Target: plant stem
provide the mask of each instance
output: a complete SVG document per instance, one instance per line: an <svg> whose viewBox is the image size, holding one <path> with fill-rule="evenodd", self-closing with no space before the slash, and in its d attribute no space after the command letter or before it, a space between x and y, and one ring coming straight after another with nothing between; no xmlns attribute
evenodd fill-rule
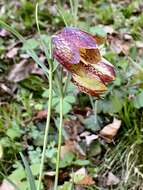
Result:
<svg viewBox="0 0 143 190"><path fill-rule="evenodd" d="M52 71L52 63L49 62L49 68L50 66L49 71L49 94L48 109L47 118L44 138L43 149L40 168L39 174L39 178L37 190L40 190L42 178L42 175L44 166L45 156L46 148L48 140L48 136L50 124L51 111L52 103L52 74L53 76Z"/></svg>
<svg viewBox="0 0 143 190"><path fill-rule="evenodd" d="M59 127L58 142L58 149L57 154L56 169L55 182L54 186L54 190L57 190L58 182L59 169L60 159L61 146L62 140L62 132L63 118L63 96L61 93L60 102L60 123Z"/></svg>
<svg viewBox="0 0 143 190"><path fill-rule="evenodd" d="M94 103L93 98L90 94L89 96L90 102L95 116L97 117L97 106L98 100L94 100L96 101Z"/></svg>

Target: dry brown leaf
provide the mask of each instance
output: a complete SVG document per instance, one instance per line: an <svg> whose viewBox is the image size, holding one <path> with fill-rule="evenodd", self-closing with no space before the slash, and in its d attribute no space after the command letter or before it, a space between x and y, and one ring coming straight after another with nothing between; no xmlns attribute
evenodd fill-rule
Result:
<svg viewBox="0 0 143 190"><path fill-rule="evenodd" d="M122 51L125 55L129 55L128 54L130 47L130 42L125 42L127 43L124 43L120 46L122 47Z"/></svg>
<svg viewBox="0 0 143 190"><path fill-rule="evenodd" d="M84 123L84 121L83 121L85 116L86 116L91 113L92 113L92 112L91 108L87 107L81 108L77 106L74 106L73 109L74 114L76 114L78 118L81 123Z"/></svg>
<svg viewBox="0 0 143 190"><path fill-rule="evenodd" d="M84 178L76 183L78 185L82 185L85 186L83 185L88 186L96 184L95 183L95 182L92 178L91 176L85 175Z"/></svg>
<svg viewBox="0 0 143 190"><path fill-rule="evenodd" d="M10 99L13 98L15 99L16 98L15 93L14 93L17 88L17 85L12 82L13 81L8 81L4 78L5 79L0 80L0 102L2 102Z"/></svg>
<svg viewBox="0 0 143 190"><path fill-rule="evenodd" d="M48 190L53 190L54 186L54 181L53 176L45 175L44 176L44 182L45 188L43 189Z"/></svg>
<svg viewBox="0 0 143 190"><path fill-rule="evenodd" d="M14 91L5 84L0 82L0 96L2 94L3 96L5 92L6 93L10 95L10 96L14 96L13 92Z"/></svg>
<svg viewBox="0 0 143 190"><path fill-rule="evenodd" d="M100 132L100 136L104 138L108 143L112 142L113 139L117 133L121 125L121 120L119 120L115 118L114 118L113 122L105 126Z"/></svg>
<svg viewBox="0 0 143 190"><path fill-rule="evenodd" d="M75 141L73 141L69 140L65 142L65 145L61 146L61 154L60 155L61 159L64 159L64 156L68 153L70 152L76 155L81 156L85 156L85 153L84 152L78 143Z"/></svg>
<svg viewBox="0 0 143 190"><path fill-rule="evenodd" d="M98 135L93 134L85 137L86 139L86 143L88 147L94 140L98 139Z"/></svg>
<svg viewBox="0 0 143 190"><path fill-rule="evenodd" d="M14 64L11 69L9 73L8 72L7 80L14 82L18 82L23 80L27 78L31 73L41 75L43 74L42 70L39 68L37 66L34 62L30 63L25 59L23 60L18 64Z"/></svg>
<svg viewBox="0 0 143 190"><path fill-rule="evenodd" d="M120 182L119 178L116 176L111 172L108 173L107 182L107 186L116 185Z"/></svg>
<svg viewBox="0 0 143 190"><path fill-rule="evenodd" d="M15 47L11 49L7 52L6 57L11 59L15 57L17 54L19 48Z"/></svg>
<svg viewBox="0 0 143 190"><path fill-rule="evenodd" d="M131 35L127 33L124 33L123 36L124 40L128 40L129 41L133 39Z"/></svg>
<svg viewBox="0 0 143 190"><path fill-rule="evenodd" d="M64 126L63 126L65 131L66 131L67 136L68 140L77 140L79 134L83 132L84 128L82 124L81 126L81 123L77 120L64 120Z"/></svg>
<svg viewBox="0 0 143 190"><path fill-rule="evenodd" d="M136 44L137 48L138 48L142 49L143 47L143 42L139 41L137 41Z"/></svg>
<svg viewBox="0 0 143 190"><path fill-rule="evenodd" d="M106 25L108 26L104 26L104 29L107 34L113 34L115 32L112 25Z"/></svg>
<svg viewBox="0 0 143 190"><path fill-rule="evenodd" d="M89 131L85 131L79 135L81 136L79 137L85 137L90 135L91 133Z"/></svg>
<svg viewBox="0 0 143 190"><path fill-rule="evenodd" d="M74 173L76 174L80 174L87 175L87 169L86 171L85 167L83 167L79 169Z"/></svg>
<svg viewBox="0 0 143 190"><path fill-rule="evenodd" d="M77 170L74 174L74 184L84 186L89 186L95 184L95 182L92 177L88 175L86 170L83 166L81 169Z"/></svg>
<svg viewBox="0 0 143 190"><path fill-rule="evenodd" d="M112 52L113 50L116 54L120 54L122 51L122 44L121 40L120 40L116 38L114 38L111 42L111 46Z"/></svg>
<svg viewBox="0 0 143 190"><path fill-rule="evenodd" d="M42 120L47 118L47 112L49 111L45 110L40 110L42 111L37 112L35 116L33 117L33 121L37 120L39 120L37 121Z"/></svg>
<svg viewBox="0 0 143 190"><path fill-rule="evenodd" d="M112 50L113 51L117 54L121 54L122 53L126 55L128 55L130 47L131 47L132 36L129 36L131 35L125 33L121 34L118 34L118 33L114 35L108 35L108 40L110 44L110 46Z"/></svg>
<svg viewBox="0 0 143 190"><path fill-rule="evenodd" d="M15 190L15 188L11 185L13 184L10 184L7 180L3 180L3 181L0 187L0 190Z"/></svg>

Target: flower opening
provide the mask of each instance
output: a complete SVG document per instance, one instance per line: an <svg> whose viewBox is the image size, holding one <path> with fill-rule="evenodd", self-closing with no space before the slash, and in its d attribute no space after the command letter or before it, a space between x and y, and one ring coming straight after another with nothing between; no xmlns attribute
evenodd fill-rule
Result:
<svg viewBox="0 0 143 190"><path fill-rule="evenodd" d="M98 96L103 93L107 90L107 84L115 79L115 73L114 66L109 62L101 56L98 45L99 45L99 43L104 41L102 39L92 35L79 29L75 28L66 27L60 31L55 34L52 38L53 48L53 57L67 69L72 75L72 80L74 83L79 89L79 90L83 92L94 96Z"/></svg>

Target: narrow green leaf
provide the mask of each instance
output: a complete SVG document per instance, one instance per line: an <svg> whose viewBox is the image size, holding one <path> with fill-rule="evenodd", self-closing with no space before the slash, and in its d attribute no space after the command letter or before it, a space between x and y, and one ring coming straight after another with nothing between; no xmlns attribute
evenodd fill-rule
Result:
<svg viewBox="0 0 143 190"><path fill-rule="evenodd" d="M32 38L27 40L25 40L27 41L23 43L22 50L33 49L33 50L36 49L39 45L39 41L36 39Z"/></svg>
<svg viewBox="0 0 143 190"><path fill-rule="evenodd" d="M31 190L36 190L35 180L33 176L32 172L28 163L23 154L20 152L20 155L22 159L23 163L25 167L25 169L27 176L26 174L27 178L27 181L29 181L30 189Z"/></svg>
<svg viewBox="0 0 143 190"><path fill-rule="evenodd" d="M1 26L12 33L14 35L22 42L26 41L25 40L22 35L18 34L20 33L18 32L10 26L4 22L5 21L0 20L0 26Z"/></svg>
<svg viewBox="0 0 143 190"><path fill-rule="evenodd" d="M26 43L25 37L24 39L23 36L18 32L10 26L1 20L0 21L0 26L1 26L10 32L18 38L22 43ZM42 63L36 54L32 49L27 49L27 52L30 57L32 57L33 60L42 68L48 78L48 70L46 66Z"/></svg>

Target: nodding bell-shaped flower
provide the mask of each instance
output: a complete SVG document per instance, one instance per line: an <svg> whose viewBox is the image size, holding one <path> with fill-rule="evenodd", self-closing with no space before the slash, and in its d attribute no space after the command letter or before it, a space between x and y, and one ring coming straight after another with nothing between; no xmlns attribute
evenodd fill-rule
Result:
<svg viewBox="0 0 143 190"><path fill-rule="evenodd" d="M107 90L107 84L115 79L115 73L114 66L109 62L101 56L98 45L103 41L101 38L92 35L79 29L75 28L66 27L52 36L53 52L53 57L69 71L72 75L72 80L74 83L79 89L81 91L87 94L94 96L98 96L103 93Z"/></svg>

